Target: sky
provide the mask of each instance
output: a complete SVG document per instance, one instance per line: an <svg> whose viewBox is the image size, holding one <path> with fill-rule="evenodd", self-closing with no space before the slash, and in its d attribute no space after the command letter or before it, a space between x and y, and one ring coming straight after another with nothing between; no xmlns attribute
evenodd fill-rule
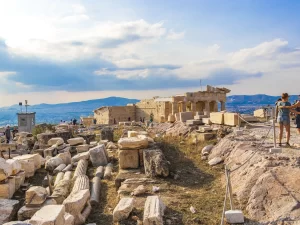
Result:
<svg viewBox="0 0 300 225"><path fill-rule="evenodd" d="M201 90L200 79L203 90L207 84L231 89L231 94L260 94L279 95L283 92L299 95L300 73L300 1L294 0L184 0L167 0L163 1L153 0L63 0L0 0L0 107L12 105L26 99L30 104L70 102L116 96L141 99L156 96L167 96Z"/></svg>

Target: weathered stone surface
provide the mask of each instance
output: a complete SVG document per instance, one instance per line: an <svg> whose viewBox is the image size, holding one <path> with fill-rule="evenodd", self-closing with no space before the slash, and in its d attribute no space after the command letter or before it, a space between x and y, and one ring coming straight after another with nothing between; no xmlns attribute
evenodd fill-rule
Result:
<svg viewBox="0 0 300 225"><path fill-rule="evenodd" d="M143 225L154 225L152 224L159 225L163 225L163 217L165 209L166 208L164 204L158 196L148 196L145 204L144 211L143 221Z"/></svg>
<svg viewBox="0 0 300 225"><path fill-rule="evenodd" d="M137 196L145 194L147 191L146 187L144 185L140 185L136 188L135 188L131 194L133 196Z"/></svg>
<svg viewBox="0 0 300 225"><path fill-rule="evenodd" d="M90 191L87 189L83 190L81 190L77 192L73 193L70 194L67 199L64 200L63 204L65 207L67 212L74 216L75 220L81 220L82 212L84 209L86 204L90 197Z"/></svg>
<svg viewBox="0 0 300 225"><path fill-rule="evenodd" d="M69 151L64 151L66 152L61 153L56 156L57 158L61 158L63 161L63 163L67 165L71 163L71 155Z"/></svg>
<svg viewBox="0 0 300 225"><path fill-rule="evenodd" d="M196 138L197 138L197 141L201 141L200 142L212 140L215 136L215 134L211 133L195 133L191 135Z"/></svg>
<svg viewBox="0 0 300 225"><path fill-rule="evenodd" d="M10 164L6 162L6 160L0 157L0 181L5 180L8 176L12 175L13 170L13 166Z"/></svg>
<svg viewBox="0 0 300 225"><path fill-rule="evenodd" d="M15 216L16 215L19 204L19 201L15 200L4 199L0 199L0 224L3 224L12 220Z"/></svg>
<svg viewBox="0 0 300 225"><path fill-rule="evenodd" d="M84 138L85 142L88 144L89 144L93 141L95 141L96 135L94 134L86 133L82 133L84 134L80 134L77 136Z"/></svg>
<svg viewBox="0 0 300 225"><path fill-rule="evenodd" d="M41 168L41 158L39 154L25 154L27 155L17 156L12 159L17 160L21 163L21 161L28 160L33 160L34 162L35 169L37 169Z"/></svg>
<svg viewBox="0 0 300 225"><path fill-rule="evenodd" d="M62 171L66 166L65 164L60 164L60 165L56 167L53 171L53 174L56 174Z"/></svg>
<svg viewBox="0 0 300 225"><path fill-rule="evenodd" d="M100 139L103 140L113 141L113 129L110 128L110 127L106 127L102 129L100 133Z"/></svg>
<svg viewBox="0 0 300 225"><path fill-rule="evenodd" d="M211 113L210 114L210 121L214 124L218 124L223 125L224 123L224 113L220 112L213 112Z"/></svg>
<svg viewBox="0 0 300 225"><path fill-rule="evenodd" d="M108 142L106 146L107 149L118 149L118 147L112 142Z"/></svg>
<svg viewBox="0 0 300 225"><path fill-rule="evenodd" d="M60 180L55 186L52 194L51 197L55 199L58 204L62 204L63 202L68 196L70 192L71 180L63 179L64 180Z"/></svg>
<svg viewBox="0 0 300 225"><path fill-rule="evenodd" d="M225 113L224 116L224 124L230 126L240 126L241 124L241 119L239 119L239 117L237 113Z"/></svg>
<svg viewBox="0 0 300 225"><path fill-rule="evenodd" d="M57 157L54 157L50 158L50 159L46 161L45 165L45 169L49 171L53 171L55 168L61 164L64 164L63 160L61 158Z"/></svg>
<svg viewBox="0 0 300 225"><path fill-rule="evenodd" d="M64 217L65 211L65 206L63 205L48 205L43 207L34 214L34 216L28 221L33 225L63 225L65 221Z"/></svg>
<svg viewBox="0 0 300 225"><path fill-rule="evenodd" d="M145 174L150 177L158 176L162 176L167 177L169 174L169 164L167 160L165 158L161 150L159 149L145 149L143 153L144 153L144 162Z"/></svg>
<svg viewBox="0 0 300 225"><path fill-rule="evenodd" d="M32 186L34 187L30 187L26 192L25 199L25 203L31 205L40 205L44 203L48 194L46 189L40 186Z"/></svg>
<svg viewBox="0 0 300 225"><path fill-rule="evenodd" d="M75 220L74 216L68 213L65 213L64 217L65 221L65 224L63 225L74 225L75 224Z"/></svg>
<svg viewBox="0 0 300 225"><path fill-rule="evenodd" d="M112 176L113 166L114 165L110 163L105 167L104 178L105 179L110 179Z"/></svg>
<svg viewBox="0 0 300 225"><path fill-rule="evenodd" d="M64 174L63 180L71 180L73 175L72 176L72 171L66 171Z"/></svg>
<svg viewBox="0 0 300 225"><path fill-rule="evenodd" d="M113 220L116 222L126 219L130 216L129 215L133 209L134 203L134 199L132 198L123 198L119 201L118 205L115 208L113 212Z"/></svg>
<svg viewBox="0 0 300 225"><path fill-rule="evenodd" d="M72 138L67 140L68 143L72 146L80 145L84 144L84 139L82 137L78 137L76 138Z"/></svg>
<svg viewBox="0 0 300 225"><path fill-rule="evenodd" d="M52 138L58 137L57 136L57 134L55 133L42 133L37 135L38 143L39 147L44 149L44 148L48 147L48 141Z"/></svg>
<svg viewBox="0 0 300 225"><path fill-rule="evenodd" d="M128 131L128 138L133 137L137 137L138 136L138 132L136 131Z"/></svg>
<svg viewBox="0 0 300 225"><path fill-rule="evenodd" d="M26 171L22 170L20 172L15 175L15 190L18 190L23 183L24 183L25 179L25 172Z"/></svg>
<svg viewBox="0 0 300 225"><path fill-rule="evenodd" d="M85 145L80 145L76 146L77 153L87 152L90 148L90 145L88 144L83 144Z"/></svg>
<svg viewBox="0 0 300 225"><path fill-rule="evenodd" d="M99 204L100 199L101 183L101 179L98 177L94 177L91 183L91 193L90 191L91 195L90 202L92 206L94 206L98 204Z"/></svg>
<svg viewBox="0 0 300 225"><path fill-rule="evenodd" d="M58 146L63 145L64 144L64 140L62 138L58 137L56 138L52 138L48 141L48 145L51 146L55 145Z"/></svg>
<svg viewBox="0 0 300 225"><path fill-rule="evenodd" d="M179 120L182 122L186 122L188 120L192 120L194 116L193 113L194 112L180 112L179 115Z"/></svg>
<svg viewBox="0 0 300 225"><path fill-rule="evenodd" d="M147 148L148 146L148 139L144 138L145 139L141 139L136 137L131 137L133 138L121 138L118 142L119 148L123 150L128 149L140 149Z"/></svg>
<svg viewBox="0 0 300 225"><path fill-rule="evenodd" d="M53 199L47 199L42 206L31 207L25 206L21 207L19 211L18 212L18 220L22 221L30 219L34 214L44 206L47 205L55 205L58 203Z"/></svg>
<svg viewBox="0 0 300 225"><path fill-rule="evenodd" d="M90 161L91 161L94 167L103 166L107 165L108 162L106 150L104 145L102 144L103 145L99 145L89 150L90 157Z"/></svg>
<svg viewBox="0 0 300 225"><path fill-rule="evenodd" d="M101 180L103 178L104 174L104 167L102 166L100 166L96 169L95 176L100 178Z"/></svg>
<svg viewBox="0 0 300 225"><path fill-rule="evenodd" d="M15 182L15 178L14 176L10 176L6 179L8 180L4 183L0 184L0 198L5 198L9 199L12 198L12 197L15 192L15 188L16 186Z"/></svg>
<svg viewBox="0 0 300 225"><path fill-rule="evenodd" d="M122 169L134 169L139 167L139 150L119 150L119 168Z"/></svg>
<svg viewBox="0 0 300 225"><path fill-rule="evenodd" d="M79 161L74 173L74 178L75 178L82 175L86 175L88 165L88 161L83 159L82 159Z"/></svg>
<svg viewBox="0 0 300 225"><path fill-rule="evenodd" d="M55 187L63 178L64 176L64 173L63 172L59 172L56 177L54 184Z"/></svg>
<svg viewBox="0 0 300 225"><path fill-rule="evenodd" d="M25 176L26 178L31 177L33 176L35 172L35 168L34 161L33 159L29 159L27 160L21 160L19 161L21 165L23 171L24 169L25 173Z"/></svg>
<svg viewBox="0 0 300 225"><path fill-rule="evenodd" d="M12 221L10 222L2 224L5 225L33 225L31 224L30 224L25 221Z"/></svg>
<svg viewBox="0 0 300 225"><path fill-rule="evenodd" d="M212 159L207 163L211 166L213 166L221 163L225 160L224 159L220 157L216 157Z"/></svg>
<svg viewBox="0 0 300 225"><path fill-rule="evenodd" d="M205 146L202 150L202 152L201 150L202 155L207 156L205 155L209 155L214 146L212 145L207 145L209 146Z"/></svg>
<svg viewBox="0 0 300 225"><path fill-rule="evenodd" d="M73 167L72 164L70 164L66 166L62 171L63 172L71 171Z"/></svg>
<svg viewBox="0 0 300 225"><path fill-rule="evenodd" d="M243 224L244 222L244 216L242 211L240 210L230 210L225 212L225 216L227 223L232 224Z"/></svg>
<svg viewBox="0 0 300 225"><path fill-rule="evenodd" d="M56 151L56 148L51 146L51 147L44 149L43 153L44 157L50 156L51 158L53 156L55 151Z"/></svg>
<svg viewBox="0 0 300 225"><path fill-rule="evenodd" d="M73 156L71 160L73 164L74 163L79 162L81 159L88 160L90 156L89 152L82 152L84 153L80 153L74 156L74 158Z"/></svg>
<svg viewBox="0 0 300 225"><path fill-rule="evenodd" d="M87 176L85 175L81 175L77 177L76 178L72 191L72 193L75 193L85 189L89 190L89 180Z"/></svg>
<svg viewBox="0 0 300 225"><path fill-rule="evenodd" d="M201 126L200 128L199 126L198 132L204 133L209 132L213 131L212 130L212 128L211 127Z"/></svg>

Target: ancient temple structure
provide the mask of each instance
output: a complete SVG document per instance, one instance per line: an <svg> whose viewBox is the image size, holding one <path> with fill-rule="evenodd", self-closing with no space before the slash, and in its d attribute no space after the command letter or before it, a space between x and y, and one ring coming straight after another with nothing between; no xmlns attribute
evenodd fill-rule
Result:
<svg viewBox="0 0 300 225"><path fill-rule="evenodd" d="M150 120L150 115L152 115L155 122L163 122L167 121L169 116L182 112L198 112L205 115L209 115L212 112L222 111L225 110L226 96L230 91L230 89L213 87L208 85L205 91L192 92L188 92L182 95L177 95L169 97L155 97L151 99L142 100L138 103L125 106L108 106L99 108L94 111L94 117L98 124L116 124L120 122L133 121L145 121Z"/></svg>

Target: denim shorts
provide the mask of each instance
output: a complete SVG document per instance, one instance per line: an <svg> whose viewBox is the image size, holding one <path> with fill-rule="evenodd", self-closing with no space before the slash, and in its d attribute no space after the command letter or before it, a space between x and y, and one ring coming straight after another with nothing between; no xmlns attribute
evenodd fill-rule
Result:
<svg viewBox="0 0 300 225"><path fill-rule="evenodd" d="M289 125L290 125L290 117L288 116L280 116L277 118L277 122L286 126Z"/></svg>

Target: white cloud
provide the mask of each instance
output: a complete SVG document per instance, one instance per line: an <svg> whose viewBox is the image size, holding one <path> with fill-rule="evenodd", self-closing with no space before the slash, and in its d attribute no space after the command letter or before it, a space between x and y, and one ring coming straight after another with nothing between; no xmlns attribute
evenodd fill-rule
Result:
<svg viewBox="0 0 300 225"><path fill-rule="evenodd" d="M185 34L185 31L179 32L177 33L175 32L171 29L167 35L166 38L169 40L176 40L184 38Z"/></svg>
<svg viewBox="0 0 300 225"><path fill-rule="evenodd" d="M14 71L0 71L0 78L3 77L7 77L7 76L16 74L16 72Z"/></svg>

